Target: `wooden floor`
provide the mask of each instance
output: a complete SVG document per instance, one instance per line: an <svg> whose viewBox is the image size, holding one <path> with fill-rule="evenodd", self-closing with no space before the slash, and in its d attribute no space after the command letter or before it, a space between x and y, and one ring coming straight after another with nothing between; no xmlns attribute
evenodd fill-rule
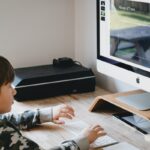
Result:
<svg viewBox="0 0 150 150"><path fill-rule="evenodd" d="M89 112L88 109L90 105L93 101L96 96L104 95L110 93L98 87L96 87L96 91L94 92L79 94L73 94L62 96L39 100L20 102L16 102L14 103L12 111L15 112L21 112L25 110L36 108L42 108L50 106L54 106L63 103L71 105L75 110L76 118L74 119L81 120L89 124L94 123L98 123L105 129L107 133L115 139L121 142L121 141L125 141L136 146L137 147L142 150L149 150L150 148L150 142L145 141L144 136L136 130L135 130L121 122L117 121L118 120L113 119L112 115L115 111L119 111L117 109L113 110L104 109L97 112ZM62 130L63 129L59 127L49 123L47 123L35 128L31 130L23 132L23 134L36 142L44 148L49 148L55 145L55 146L60 144L63 141L71 137L70 136L70 135Z"/></svg>

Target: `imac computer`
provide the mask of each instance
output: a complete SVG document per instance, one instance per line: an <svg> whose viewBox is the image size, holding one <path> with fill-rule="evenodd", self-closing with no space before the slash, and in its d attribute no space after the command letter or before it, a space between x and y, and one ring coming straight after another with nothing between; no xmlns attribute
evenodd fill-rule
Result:
<svg viewBox="0 0 150 150"><path fill-rule="evenodd" d="M144 90L145 92L141 94L131 95L123 97L118 97L118 100L130 106L134 107L139 110L146 110L150 109L150 49L150 0L97 0L97 68L98 72L102 73L107 75L118 79Z"/></svg>

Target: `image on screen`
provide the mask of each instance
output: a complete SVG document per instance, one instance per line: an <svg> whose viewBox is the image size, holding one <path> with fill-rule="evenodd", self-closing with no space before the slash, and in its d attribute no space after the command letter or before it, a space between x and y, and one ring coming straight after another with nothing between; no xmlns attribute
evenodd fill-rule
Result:
<svg viewBox="0 0 150 150"><path fill-rule="evenodd" d="M118 58L129 63L133 63L139 65L143 67L150 68L150 2L141 1L137 0L111 0L110 3L110 56L115 57L113 58Z"/></svg>

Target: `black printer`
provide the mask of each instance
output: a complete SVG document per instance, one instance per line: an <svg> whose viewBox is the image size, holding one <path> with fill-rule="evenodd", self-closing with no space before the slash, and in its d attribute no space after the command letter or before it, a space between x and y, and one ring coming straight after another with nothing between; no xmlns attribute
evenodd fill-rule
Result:
<svg viewBox="0 0 150 150"><path fill-rule="evenodd" d="M30 67L20 68L15 69L15 73L16 73L15 79L13 83L17 91L17 95L16 93L15 98L17 101L40 99L67 94L75 93L90 92L95 90L95 76L91 69L90 69L78 64L75 64L68 67L56 67L53 65L46 65Z"/></svg>

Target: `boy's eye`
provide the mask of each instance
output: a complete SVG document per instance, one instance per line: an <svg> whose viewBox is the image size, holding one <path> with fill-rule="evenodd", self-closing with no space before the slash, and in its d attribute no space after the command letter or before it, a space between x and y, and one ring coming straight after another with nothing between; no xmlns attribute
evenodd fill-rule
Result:
<svg viewBox="0 0 150 150"><path fill-rule="evenodd" d="M11 83L9 83L6 85L10 88L12 88Z"/></svg>

